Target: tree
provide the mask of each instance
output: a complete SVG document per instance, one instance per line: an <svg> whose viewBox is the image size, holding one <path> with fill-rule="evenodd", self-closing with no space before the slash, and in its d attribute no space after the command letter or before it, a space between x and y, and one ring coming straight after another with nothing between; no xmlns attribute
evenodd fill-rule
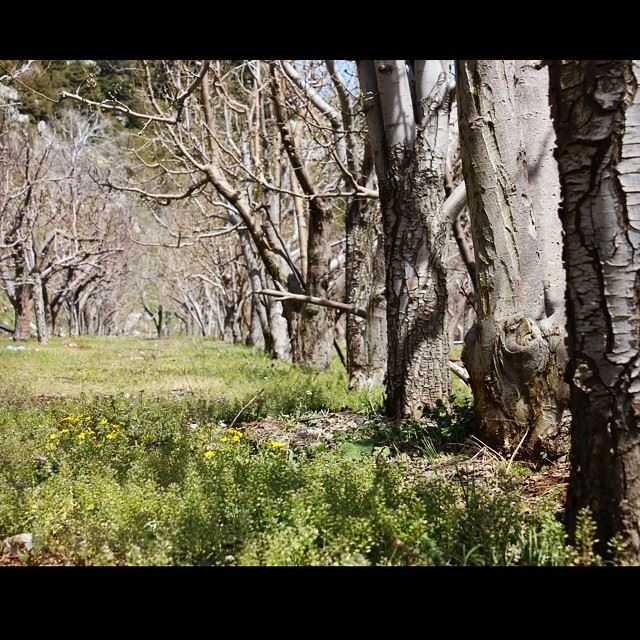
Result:
<svg viewBox="0 0 640 640"><path fill-rule="evenodd" d="M475 255L477 321L466 337L463 358L471 379L477 422L483 439L496 449L511 455L521 448L531 455L557 457L568 450L568 389L562 378L566 360L564 341L564 274L561 261L561 232L557 214L559 191L557 167L552 154L554 138L549 112L547 70L530 61L468 60L457 63L458 103L462 156Z"/></svg>
<svg viewBox="0 0 640 640"><path fill-rule="evenodd" d="M360 95L353 92L335 60L324 60L327 74L323 73L323 66L313 61L306 62L301 72L293 62L282 61L279 67L291 82L292 88L302 93L304 119L307 125L307 137L324 132L321 148L327 150L325 163L335 166L343 184L344 192L348 193L355 188L355 194L342 198L335 198L345 210L345 251L338 256L337 265L341 264L340 258L344 255L346 304L365 311L363 315L349 312L346 319L347 367L350 388L368 387L372 385L382 384L386 367L386 311L383 233L378 193L374 186L375 174L371 144L361 133L363 127ZM309 283L307 289L311 295L326 297L330 290L311 293ZM307 249L301 273L307 278ZM325 256L320 274L321 281L328 261ZM317 215L310 206L310 223ZM306 237L310 247L321 243L311 241ZM301 225L308 237L306 222ZM306 193L311 196L314 190L307 189ZM301 248L306 244L301 238Z"/></svg>
<svg viewBox="0 0 640 640"><path fill-rule="evenodd" d="M361 89L365 96L365 109L380 191L385 244L388 348L386 414L395 418L420 418L440 401L447 403L450 392L448 360L449 346L446 322L447 296L446 269L447 221L443 212L445 167L448 142L448 124L453 85L449 73L449 61L378 60L357 62Z"/></svg>
<svg viewBox="0 0 640 640"><path fill-rule="evenodd" d="M640 563L640 343L640 286L640 168L637 150L640 144L640 62L627 60L586 61L565 60L550 63L551 94L562 195L561 217L565 234L564 255L567 278L567 298L571 393L571 407L574 419L571 442L571 469L566 508L569 531L574 534L577 516L582 508L589 507L596 521L600 551L606 553L606 542L617 533L626 539L628 560Z"/></svg>

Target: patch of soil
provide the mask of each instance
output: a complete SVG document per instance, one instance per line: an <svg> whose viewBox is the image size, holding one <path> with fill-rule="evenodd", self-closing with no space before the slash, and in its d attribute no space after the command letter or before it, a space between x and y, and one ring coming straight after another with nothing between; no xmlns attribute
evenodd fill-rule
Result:
<svg viewBox="0 0 640 640"><path fill-rule="evenodd" d="M365 424L368 420L362 415L350 412L333 413L329 412L308 413L293 421L289 421L281 419L268 418L257 421L243 423L238 426L251 436L260 444L266 441L272 441L287 442L290 446L301 447L307 447L325 443L330 447L334 442L334 433L345 433Z"/></svg>

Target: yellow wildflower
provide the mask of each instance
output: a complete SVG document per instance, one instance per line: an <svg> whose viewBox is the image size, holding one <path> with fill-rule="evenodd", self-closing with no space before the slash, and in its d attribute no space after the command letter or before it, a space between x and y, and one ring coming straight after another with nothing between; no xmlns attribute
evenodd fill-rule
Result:
<svg viewBox="0 0 640 640"><path fill-rule="evenodd" d="M221 438L221 442L223 442L224 443L228 441L228 438L225 436Z"/></svg>
<svg viewBox="0 0 640 640"><path fill-rule="evenodd" d="M103 417L99 420L98 425L103 426L107 425L108 424L108 420L105 418Z"/></svg>
<svg viewBox="0 0 640 640"><path fill-rule="evenodd" d="M238 435L234 435L231 440L232 443L239 442L241 438L242 437Z"/></svg>
<svg viewBox="0 0 640 640"><path fill-rule="evenodd" d="M86 435L87 435L85 431L83 431L77 436L79 440L83 440L86 439Z"/></svg>
<svg viewBox="0 0 640 640"><path fill-rule="evenodd" d="M68 428L64 428L60 430L60 433L68 433L70 430Z"/></svg>
<svg viewBox="0 0 640 640"><path fill-rule="evenodd" d="M207 450L204 454L205 459L210 459L214 457L215 453L213 450Z"/></svg>
<svg viewBox="0 0 640 640"><path fill-rule="evenodd" d="M49 436L49 440L55 440L58 436L58 434L56 433L51 433Z"/></svg>
<svg viewBox="0 0 640 640"><path fill-rule="evenodd" d="M113 432L111 432L107 434L106 438L110 440L115 439L118 435L118 433L111 431Z"/></svg>
<svg viewBox="0 0 640 640"><path fill-rule="evenodd" d="M284 442L275 441L271 441L267 444L271 447L275 449L280 449L285 448L289 445L288 444Z"/></svg>

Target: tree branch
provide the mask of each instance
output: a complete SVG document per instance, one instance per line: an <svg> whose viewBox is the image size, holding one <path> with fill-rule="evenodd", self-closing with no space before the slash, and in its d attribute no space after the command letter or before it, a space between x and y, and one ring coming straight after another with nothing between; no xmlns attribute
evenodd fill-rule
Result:
<svg viewBox="0 0 640 640"><path fill-rule="evenodd" d="M367 318L367 312L363 309L359 308L354 305L330 300L322 298L300 294L295 294L284 291L279 291L268 289L263 289L257 294L262 294L279 298L279 300L293 300L323 306L329 308L338 309L347 313L351 313L363 318Z"/></svg>
<svg viewBox="0 0 640 640"><path fill-rule="evenodd" d="M89 106L93 106L106 111L116 111L133 117L172 124L177 124L177 117L157 116L136 112L124 105L111 105L104 102L97 102L69 92L61 91L58 98L60 102L66 99L71 99L80 102Z"/></svg>

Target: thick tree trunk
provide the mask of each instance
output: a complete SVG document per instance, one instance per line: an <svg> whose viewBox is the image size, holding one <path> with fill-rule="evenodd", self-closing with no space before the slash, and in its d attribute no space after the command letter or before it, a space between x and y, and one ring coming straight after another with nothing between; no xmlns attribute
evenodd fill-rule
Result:
<svg viewBox="0 0 640 640"><path fill-rule="evenodd" d="M387 414L394 418L420 418L439 402L448 403L450 388L448 361L446 254L448 222L443 215L444 175L448 136L449 96L448 61L414 61L390 60L386 61L360 61L357 68L364 96L367 121L379 182L385 240L388 350L387 373Z"/></svg>
<svg viewBox="0 0 640 640"><path fill-rule="evenodd" d="M26 341L30 339L32 334L31 325L33 310L32 286L29 284L16 285L16 294L14 310L15 320L15 329L13 335L13 340L18 341Z"/></svg>
<svg viewBox="0 0 640 640"><path fill-rule="evenodd" d="M557 151L563 198L561 217L565 232L565 262L567 273L567 300L570 356L571 406L574 417L571 447L571 472L567 500L568 529L573 535L579 510L588 506L596 520L600 551L606 554L606 542L617 533L628 542L628 561L640 563L640 318L640 153L640 94L637 90L640 79L640 61L610 60L604 61L556 61L551 64L551 94L558 145Z"/></svg>
<svg viewBox="0 0 640 640"><path fill-rule="evenodd" d="M347 368L349 376L349 389L360 388L383 384L387 361L387 332L385 282L384 238L379 204L375 200L354 197L347 212L346 231L346 279L347 303L367 310L367 319L352 313L346 315Z"/></svg>
<svg viewBox="0 0 640 640"><path fill-rule="evenodd" d="M459 122L463 164L475 254L477 321L465 338L463 360L471 378L477 424L483 440L507 455L519 450L535 457L556 457L568 451L568 388L562 377L567 358L564 342L563 272L561 262L561 229L556 215L559 193L557 167L553 157L553 129L549 114L547 71L528 61L467 60L457 64Z"/></svg>
<svg viewBox="0 0 640 640"><path fill-rule="evenodd" d="M382 202L388 203L385 218L385 235L388 344L387 412L389 416L419 419L440 400L446 404L451 390L448 365L449 349L448 333L446 325L447 295L446 273L448 221L442 216L444 189L444 167L434 161L418 139L414 153L408 150L389 158L391 178L383 183L381 193Z"/></svg>

